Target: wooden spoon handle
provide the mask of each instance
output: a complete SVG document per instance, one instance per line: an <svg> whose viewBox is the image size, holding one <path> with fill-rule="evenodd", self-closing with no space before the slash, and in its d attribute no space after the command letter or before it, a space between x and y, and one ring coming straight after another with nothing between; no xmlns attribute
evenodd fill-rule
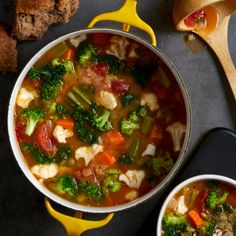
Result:
<svg viewBox="0 0 236 236"><path fill-rule="evenodd" d="M205 39L209 45L213 50L217 56L222 65L226 75L228 81L235 99L236 101L236 69L233 62L229 51L228 42L228 26L230 18L230 16L226 16L228 17L225 17L222 23L219 27L217 31L211 34L209 38Z"/></svg>

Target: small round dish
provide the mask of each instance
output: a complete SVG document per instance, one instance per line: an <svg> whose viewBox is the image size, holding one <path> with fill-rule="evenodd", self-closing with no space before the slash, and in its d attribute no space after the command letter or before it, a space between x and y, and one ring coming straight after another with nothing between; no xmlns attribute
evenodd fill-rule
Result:
<svg viewBox="0 0 236 236"><path fill-rule="evenodd" d="M212 182L219 181L220 183L224 183L229 186L236 188L236 182L235 180L224 176L212 174L203 174L205 175L200 175L189 178L177 185L169 194L165 200L160 211L158 218L156 235L159 236L164 235L162 229L163 218L165 214L167 207L170 202L170 200L180 192L183 188L195 183L205 181L214 181Z"/></svg>

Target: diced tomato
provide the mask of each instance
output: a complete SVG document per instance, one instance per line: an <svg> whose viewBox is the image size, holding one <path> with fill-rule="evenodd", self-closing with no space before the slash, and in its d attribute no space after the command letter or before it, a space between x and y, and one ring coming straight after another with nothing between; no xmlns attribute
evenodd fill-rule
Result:
<svg viewBox="0 0 236 236"><path fill-rule="evenodd" d="M150 184L147 183L149 182L143 181L139 189L140 196L141 195L143 195L149 192L152 188Z"/></svg>
<svg viewBox="0 0 236 236"><path fill-rule="evenodd" d="M86 181L91 182L98 182L97 178L96 177L95 173L92 167L91 166L87 166L82 169L77 169L74 173L75 178L77 179Z"/></svg>
<svg viewBox="0 0 236 236"><path fill-rule="evenodd" d="M25 138L25 128L26 128L25 124L21 121L17 123L15 129L16 136L18 141L20 142L24 140Z"/></svg>
<svg viewBox="0 0 236 236"><path fill-rule="evenodd" d="M82 175L83 177L81 170L80 171L79 169L74 172L74 177L77 179L81 179Z"/></svg>
<svg viewBox="0 0 236 236"><path fill-rule="evenodd" d="M159 86L156 91L157 96L159 101L161 101L165 100L166 96L166 89L163 87Z"/></svg>
<svg viewBox="0 0 236 236"><path fill-rule="evenodd" d="M96 33L98 34L95 34L93 35L93 39L94 43L99 44L105 44L109 43L111 36L110 34Z"/></svg>
<svg viewBox="0 0 236 236"><path fill-rule="evenodd" d="M233 191L229 196L229 198L228 199L230 204L235 208L236 208L236 191Z"/></svg>
<svg viewBox="0 0 236 236"><path fill-rule="evenodd" d="M164 136L164 124L163 126L162 122L157 122L154 126L150 134L149 138L152 140L162 140Z"/></svg>
<svg viewBox="0 0 236 236"><path fill-rule="evenodd" d="M26 80L28 80L31 87L37 89L41 87L42 86L42 82L40 78L38 78L35 80L30 79L28 75L26 76Z"/></svg>
<svg viewBox="0 0 236 236"><path fill-rule="evenodd" d="M105 77L108 73L109 69L109 65L105 63L97 63L99 64L95 64L91 66L91 69L97 74Z"/></svg>
<svg viewBox="0 0 236 236"><path fill-rule="evenodd" d="M122 80L113 80L111 83L112 92L118 95L121 95L126 93L126 91L127 93L129 89L129 85L126 81Z"/></svg>
<svg viewBox="0 0 236 236"><path fill-rule="evenodd" d="M196 209L197 212L202 213L200 212L204 212L206 211L205 206L205 201L209 193L207 189L202 189L204 190L201 190L197 198L193 208Z"/></svg>
<svg viewBox="0 0 236 236"><path fill-rule="evenodd" d="M35 132L34 137L35 144L41 148L44 151L50 155L54 156L57 150L56 146L53 143L51 139L52 138L53 128L52 122L51 120L47 120L46 122L40 124L37 128Z"/></svg>
<svg viewBox="0 0 236 236"><path fill-rule="evenodd" d="M206 18L206 14L204 10L200 10L195 12L189 16L184 20L185 25L192 28L205 28L207 23Z"/></svg>

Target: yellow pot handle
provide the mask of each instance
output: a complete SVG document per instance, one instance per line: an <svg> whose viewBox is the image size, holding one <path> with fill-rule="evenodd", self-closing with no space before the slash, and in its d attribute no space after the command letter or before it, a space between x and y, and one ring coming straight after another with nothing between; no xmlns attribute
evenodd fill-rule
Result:
<svg viewBox="0 0 236 236"><path fill-rule="evenodd" d="M153 30L147 23L140 19L140 18L137 13L136 9L137 5L137 0L125 0L125 1L122 7L116 11L104 13L97 16L89 23L88 28L92 28L97 22L107 20L119 22L123 24L123 25L122 29L127 32L128 32L131 26L133 26L142 30L146 32L150 36L152 45L156 47L156 37Z"/></svg>
<svg viewBox="0 0 236 236"><path fill-rule="evenodd" d="M73 217L66 215L63 214L55 210L51 205L48 199L46 197L45 199L45 205L48 212L54 218L62 223L66 231L68 236L79 236L85 231L92 229L98 228L104 226L110 222L114 215L114 213L109 214L105 219L97 221L93 221L85 220L81 219L82 215L82 213L77 211L76 216L78 217Z"/></svg>

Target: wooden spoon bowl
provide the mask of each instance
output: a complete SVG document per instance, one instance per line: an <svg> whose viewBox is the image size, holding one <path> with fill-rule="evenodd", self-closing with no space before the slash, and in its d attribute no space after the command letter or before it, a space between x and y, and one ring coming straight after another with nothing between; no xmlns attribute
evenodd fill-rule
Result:
<svg viewBox="0 0 236 236"><path fill-rule="evenodd" d="M236 0L180 0L176 0L174 6L173 10L173 14L174 22L178 30L183 31L191 31L200 36L210 46L217 56L223 67L234 97L236 101L236 70L229 51L228 44L228 29L229 21L231 16L236 10ZM193 13L204 8L208 10L209 18L213 23L207 29L201 30L193 28L186 26L184 21L187 17Z"/></svg>

